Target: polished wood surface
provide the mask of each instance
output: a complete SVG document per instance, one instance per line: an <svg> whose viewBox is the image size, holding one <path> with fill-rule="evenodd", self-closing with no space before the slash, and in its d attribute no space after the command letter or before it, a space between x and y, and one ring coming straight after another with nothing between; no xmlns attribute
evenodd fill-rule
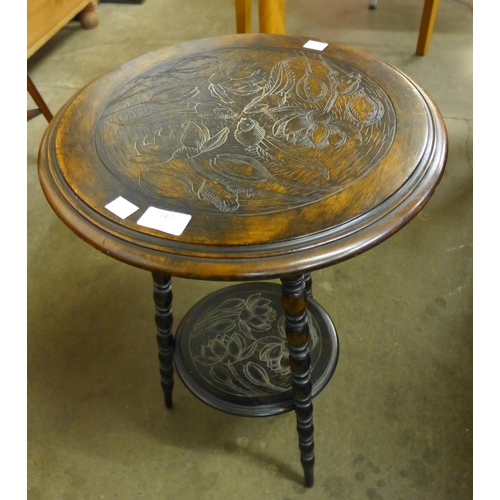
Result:
<svg viewBox="0 0 500 500"><path fill-rule="evenodd" d="M145 55L114 70L90 84L66 104L51 123L42 143L38 169L43 190L54 210L72 230L101 251L134 266L175 276L222 280L270 278L322 268L354 256L380 243L410 221L427 202L441 178L447 155L446 130L438 110L422 89L392 66L360 51L331 43L322 51L304 48L307 37L261 34L226 36L189 42ZM136 224L148 206L193 215L182 235L174 236ZM140 208L124 221L107 210L104 206L120 195Z"/></svg>

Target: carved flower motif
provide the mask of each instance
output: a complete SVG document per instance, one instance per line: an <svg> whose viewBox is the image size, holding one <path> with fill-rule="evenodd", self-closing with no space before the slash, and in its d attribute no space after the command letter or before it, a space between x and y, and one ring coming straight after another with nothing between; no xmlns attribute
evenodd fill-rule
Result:
<svg viewBox="0 0 500 500"><path fill-rule="evenodd" d="M228 127L222 128L217 134L212 137L210 131L204 124L191 121L187 121L180 126L170 126L166 132L162 127L154 133L146 136L140 145L136 146L140 154L150 154L164 156L168 156L169 160L175 158L192 158L221 146L226 141L229 131Z"/></svg>
<svg viewBox="0 0 500 500"><path fill-rule="evenodd" d="M286 375L290 373L289 354L289 350L286 341L285 341L276 337L272 340L278 340L269 342L260 352L259 357L261 361L265 361L268 368L278 373ZM264 342L267 339L263 339Z"/></svg>
<svg viewBox="0 0 500 500"><path fill-rule="evenodd" d="M226 335L218 335L213 339L209 341L207 346L203 346L201 350L202 355L194 358L200 363L207 366L219 364L229 365L236 362L244 360L252 355L256 348L255 343L246 348L243 339L237 332L230 336Z"/></svg>
<svg viewBox="0 0 500 500"><path fill-rule="evenodd" d="M318 149L323 149L329 146L336 148L341 147L346 141L350 133L359 133L351 124L344 122L337 122L331 113L319 110L295 109L289 112L285 117L278 120L273 127L273 133L278 138L283 137L293 144L303 147Z"/></svg>
<svg viewBox="0 0 500 500"><path fill-rule="evenodd" d="M259 386L271 388L276 387L270 381L268 373L262 367L257 364L252 362L248 362L243 368L243 372L249 381L256 386Z"/></svg>
<svg viewBox="0 0 500 500"><path fill-rule="evenodd" d="M247 299L244 306L239 315L238 322L240 329L246 336L252 339L254 338L252 332L255 331L261 332L270 330L272 322L276 319L276 313L273 308L269 306L271 300L261 298L261 294L254 294Z"/></svg>
<svg viewBox="0 0 500 500"><path fill-rule="evenodd" d="M240 96L246 96L254 94L260 90L264 79L262 70L253 68L254 62L248 66L240 65L236 62L225 67L221 66L218 72L214 73L209 79L209 90L213 97L220 99L223 103L228 104L234 103L234 99Z"/></svg>

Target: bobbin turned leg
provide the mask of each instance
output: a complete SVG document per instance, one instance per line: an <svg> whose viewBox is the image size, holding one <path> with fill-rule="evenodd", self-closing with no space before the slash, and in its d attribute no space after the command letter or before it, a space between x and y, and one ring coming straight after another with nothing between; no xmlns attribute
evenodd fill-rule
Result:
<svg viewBox="0 0 500 500"><path fill-rule="evenodd" d="M301 462L304 470L306 487L312 487L314 482L314 459L312 388L310 370L309 337L309 330L307 318L307 295L304 274L281 278L286 324L286 334L289 346L290 361L292 376L292 388L294 395Z"/></svg>
<svg viewBox="0 0 500 500"><path fill-rule="evenodd" d="M304 273L304 278L306 291L308 298L313 298L312 285L312 277L310 273L306 273L305 275Z"/></svg>
<svg viewBox="0 0 500 500"><path fill-rule="evenodd" d="M173 361L174 339L172 328L173 323L172 306L172 296L171 277L165 274L153 272L155 312L155 319L157 327L157 339L159 350L161 384L163 389L166 408L172 408L172 395L174 382L173 377Z"/></svg>

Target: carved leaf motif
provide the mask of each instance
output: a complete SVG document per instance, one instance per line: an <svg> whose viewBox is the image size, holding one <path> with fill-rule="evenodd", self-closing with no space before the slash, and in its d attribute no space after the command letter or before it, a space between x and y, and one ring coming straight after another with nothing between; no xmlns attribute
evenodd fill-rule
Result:
<svg viewBox="0 0 500 500"><path fill-rule="evenodd" d="M274 65L270 73L269 79L263 90L265 94L284 94L293 88L295 81L295 76L289 65L289 58Z"/></svg>
<svg viewBox="0 0 500 500"><path fill-rule="evenodd" d="M223 302L221 306L217 310L214 314L218 315L223 312L232 312L237 311L244 307L245 302L243 299L239 298L231 298Z"/></svg>
<svg viewBox="0 0 500 500"><path fill-rule="evenodd" d="M233 385L232 377L230 373L224 366L219 365L215 365L211 368L210 372L213 378L218 382L224 386L232 387Z"/></svg>
<svg viewBox="0 0 500 500"><path fill-rule="evenodd" d="M235 80L231 80L224 85L225 90L238 95L242 96L246 96L257 93L261 88L261 87L252 83L253 82L237 79Z"/></svg>
<svg viewBox="0 0 500 500"><path fill-rule="evenodd" d="M218 102L198 102L194 107L195 111L199 117L204 118L209 118L213 117L221 119L229 119L233 118L237 115L233 110L228 107L222 105Z"/></svg>
<svg viewBox="0 0 500 500"><path fill-rule="evenodd" d="M166 88L163 88L153 94L151 101L164 104L173 104L179 102L185 101L194 97L200 93L199 89L197 87L193 88L188 88L184 85L179 85L174 87L170 86Z"/></svg>
<svg viewBox="0 0 500 500"><path fill-rule="evenodd" d="M217 58L210 56L197 56L178 62L171 71L172 74L187 75L196 74L213 66L217 65Z"/></svg>
<svg viewBox="0 0 500 500"><path fill-rule="evenodd" d="M313 73L310 63L307 57L305 57L306 72L297 83L296 90L298 96L304 101L312 104L324 98L328 94L329 87L322 79Z"/></svg>
<svg viewBox="0 0 500 500"><path fill-rule="evenodd" d="M113 109L119 107L124 108L137 103L137 98L141 97L159 86L164 87L170 84L176 85L179 80L177 77L172 77L168 72L162 71L157 73L144 75L133 81L131 85L126 86L123 91L119 92L115 99L111 101L107 111L113 111Z"/></svg>
<svg viewBox="0 0 500 500"><path fill-rule="evenodd" d="M196 148L200 149L206 141L210 140L210 132L208 128L201 123L191 122L193 121L189 121L184 123L182 127L184 131L181 137L181 141L184 146L190 148Z"/></svg>
<svg viewBox="0 0 500 500"><path fill-rule="evenodd" d="M138 126L150 125L160 120L166 120L169 116L164 105L159 103L146 102L115 111L109 113L110 121L112 123L119 126Z"/></svg>
<svg viewBox="0 0 500 500"><path fill-rule="evenodd" d="M234 102L226 93L223 86L220 85L210 84L208 88L211 94L214 98L218 99L223 103L229 105L234 103Z"/></svg>
<svg viewBox="0 0 500 500"><path fill-rule="evenodd" d="M286 95L295 86L295 75L289 66L290 59L286 59L274 65L270 73L268 81L262 90L262 93L245 106L243 112L249 114L265 112L268 108L283 105L286 100Z"/></svg>
<svg viewBox="0 0 500 500"><path fill-rule="evenodd" d="M258 69L254 70L250 67L244 67L232 70L230 73L231 78L240 80L244 80L249 83L251 83L255 85L262 82L262 70Z"/></svg>
<svg viewBox="0 0 500 500"><path fill-rule="evenodd" d="M267 387L272 386L271 382L267 373L262 367L257 364L253 362L249 362L244 366L243 370L245 374L249 381L258 386L262 386Z"/></svg>
<svg viewBox="0 0 500 500"><path fill-rule="evenodd" d="M216 135L204 143L202 150L204 153L217 148L224 144L226 140L229 133L229 127L225 127L216 134Z"/></svg>
<svg viewBox="0 0 500 500"><path fill-rule="evenodd" d="M212 160L211 164L213 169L228 180L241 182L247 185L253 185L257 183L272 179L272 176L267 168L257 160L249 156L243 155L221 154Z"/></svg>
<svg viewBox="0 0 500 500"><path fill-rule="evenodd" d="M199 94L200 90L196 87L187 86L184 84L175 83L171 85L164 85L159 89L153 89L145 87L134 93L134 99L130 100L130 95L123 98L118 98L106 111L105 116L111 118L112 123L121 126L137 126L150 125L158 121L163 121L171 119L172 115L172 107L180 106L185 107L185 102Z"/></svg>

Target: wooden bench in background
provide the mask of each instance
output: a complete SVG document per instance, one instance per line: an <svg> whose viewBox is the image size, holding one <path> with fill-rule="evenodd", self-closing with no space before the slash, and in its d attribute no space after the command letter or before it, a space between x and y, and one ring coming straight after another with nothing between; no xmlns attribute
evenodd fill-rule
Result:
<svg viewBox="0 0 500 500"><path fill-rule="evenodd" d="M99 23L99 19L95 11L98 0L28 0L27 5L27 55L28 59L32 55L63 27L71 20L77 16L83 28L88 29L94 29ZM49 123L53 116L42 98L36 87L28 76L28 91L37 105L39 109L32 110L28 110L28 121L42 113Z"/></svg>

